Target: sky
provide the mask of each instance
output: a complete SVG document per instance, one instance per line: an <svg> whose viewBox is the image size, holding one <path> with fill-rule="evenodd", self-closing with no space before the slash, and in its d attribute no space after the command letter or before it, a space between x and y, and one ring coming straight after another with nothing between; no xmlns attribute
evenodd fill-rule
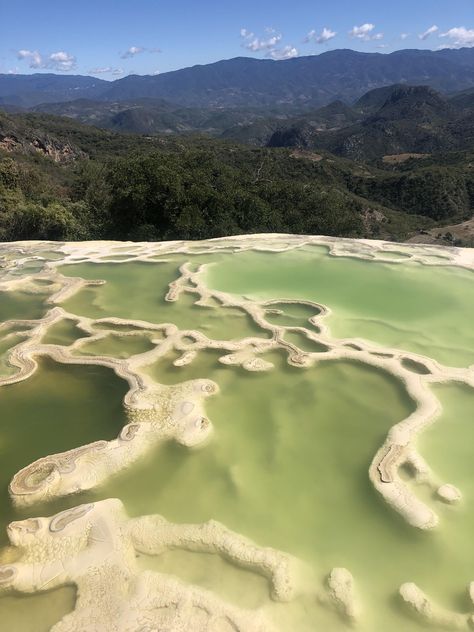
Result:
<svg viewBox="0 0 474 632"><path fill-rule="evenodd" d="M474 47L474 0L219 0L72 0L67 3L62 0L0 0L0 73L26 74L40 72L91 75L110 80L130 74L157 74L197 64L204 64L239 56L278 59L317 54L339 48L349 48L360 51L386 53L403 48L437 49L444 47Z"/></svg>

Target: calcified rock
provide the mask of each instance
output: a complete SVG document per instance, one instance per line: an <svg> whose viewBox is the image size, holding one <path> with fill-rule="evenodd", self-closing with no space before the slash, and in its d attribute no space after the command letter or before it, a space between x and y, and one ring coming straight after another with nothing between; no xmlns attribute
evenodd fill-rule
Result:
<svg viewBox="0 0 474 632"><path fill-rule="evenodd" d="M12 479L9 488L13 501L19 505L28 505L44 500L93 488L101 484L115 473L129 466L151 449L160 441L172 439L188 447L192 447L204 442L212 431L212 425L203 412L202 402L205 397L217 392L217 385L207 380L195 380L173 387L154 385L139 392L127 406L130 423L123 428L116 440L97 442L62 453L42 458L22 469Z"/></svg>
<svg viewBox="0 0 474 632"><path fill-rule="evenodd" d="M438 497L443 501L449 504L453 504L459 502L462 497L460 490L454 486L450 484L445 484L440 486L436 491Z"/></svg>
<svg viewBox="0 0 474 632"><path fill-rule="evenodd" d="M399 588L399 593L404 602L409 606L416 615L437 629L440 628L451 630L472 630L474 627L474 616L472 613L462 614L450 611L439 606L435 603L414 583L405 583Z"/></svg>
<svg viewBox="0 0 474 632"><path fill-rule="evenodd" d="M474 605L474 581L471 581L468 587L468 591L469 597L471 601Z"/></svg>
<svg viewBox="0 0 474 632"><path fill-rule="evenodd" d="M268 578L274 599L287 600L294 595L298 579L294 573L298 566L297 560L270 548L262 548L215 522L198 525L178 525L170 523L160 516L150 516L129 520L120 501L115 498L91 504L78 506L49 518L40 517L8 525L8 537L20 556L17 562L0 567L0 591L32 593L72 584L77 585L78 595L74 610L53 627L53 632L101 632L105 630L128 632L140 630L206 631L270 632L271 628L260 611L246 611L226 603L211 593L162 574L139 570L136 561L136 551L156 556L168 547L221 554L232 562Z"/></svg>
<svg viewBox="0 0 474 632"><path fill-rule="evenodd" d="M345 568L333 568L327 579L327 591L319 596L321 602L332 607L345 619L354 624L360 619L361 609L355 591L354 579L351 573Z"/></svg>
<svg viewBox="0 0 474 632"><path fill-rule="evenodd" d="M300 585L300 579L305 570L300 562L291 556L271 549L259 547L249 540L231 532L219 522L211 521L201 525L184 525L168 523L162 516L150 516L130 521L130 530L135 549L149 555L160 553L165 547L181 548L193 551L217 553L247 569L258 572L268 578L271 586L271 593L274 599L280 601L288 601L295 597Z"/></svg>

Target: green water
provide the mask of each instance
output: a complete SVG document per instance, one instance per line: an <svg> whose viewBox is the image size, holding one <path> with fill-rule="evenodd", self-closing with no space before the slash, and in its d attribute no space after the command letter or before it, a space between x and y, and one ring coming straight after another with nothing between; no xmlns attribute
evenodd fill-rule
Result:
<svg viewBox="0 0 474 632"><path fill-rule="evenodd" d="M9 365L8 360L9 353L12 348L24 340L24 338L20 335L11 335L5 338L0 338L0 377L8 376L18 371L18 369Z"/></svg>
<svg viewBox="0 0 474 632"><path fill-rule="evenodd" d="M95 366L63 365L46 359L41 361L39 370L28 380L2 387L0 393L0 543L4 544L6 540L5 526L17 515L10 503L7 490L8 484L16 472L38 458L84 445L99 439L110 439L116 436L125 422L122 400L128 389L126 383L118 379L110 369Z"/></svg>
<svg viewBox="0 0 474 632"><path fill-rule="evenodd" d="M411 371L420 375L426 375L430 374L430 370L423 364L409 358L403 358L401 361L402 366L407 369Z"/></svg>
<svg viewBox="0 0 474 632"><path fill-rule="evenodd" d="M339 337L362 337L384 345L388 345L427 355L447 364L467 366L474 362L474 328L471 323L471 317L474 312L474 285L472 271L444 266L425 266L413 263L389 264L346 257L332 257L317 253L294 251L279 253L268 253L248 251L221 259L218 264L209 268L204 278L211 288L261 299L293 298L311 300L327 305L334 312L327 320L333 335Z"/></svg>
<svg viewBox="0 0 474 632"><path fill-rule="evenodd" d="M265 317L267 321L273 324L281 326L298 327L306 327L312 330L316 330L312 324L308 322L308 319L319 314L319 310L307 305L296 303L296 304L280 302L270 305L266 313ZM277 310L282 313L277 314L271 313L271 310Z"/></svg>
<svg viewBox="0 0 474 632"><path fill-rule="evenodd" d="M74 587L63 587L44 594L15 596L11 595L5 596L0 599L0 613L1 629L10 632L47 632L65 615L73 610L76 596Z"/></svg>
<svg viewBox="0 0 474 632"><path fill-rule="evenodd" d="M423 629L404 614L396 598L396 590L404 581L414 581L447 606L457 607L466 582L459 584L459 575L473 568L474 554L467 554L466 540L473 531L461 520L457 526L463 533L450 542L444 529L434 533L422 533L410 528L378 498L369 481L367 470L390 425L408 415L412 406L398 383L389 376L355 363L339 362L323 363L312 369L303 370L289 367L277 353L266 356L277 366L273 373L251 374L217 364L218 352L203 352L193 364L180 368L171 366L174 355L149 368L149 374L162 383L172 384L188 378L211 377L220 385L221 394L208 400L205 408L215 427L215 436L211 444L193 452L172 444L163 445L140 464L110 482L96 497L120 496L132 515L157 512L176 522L200 522L213 518L258 542L288 551L308 561L320 577L339 564L351 569L366 608L361 630L414 631ZM190 558L191 567L183 570L185 554L170 559L147 562L207 586L213 585L222 593L237 580L231 568L206 571L207 556ZM284 630L313 630L316 623L333 632L344 629L340 621L320 608L298 602ZM256 588L239 587L239 603L249 599ZM443 569L443 574L433 573L433 565ZM258 591L254 599L265 600ZM443 513L446 507L436 502Z"/></svg>
<svg viewBox="0 0 474 632"><path fill-rule="evenodd" d="M62 259L64 257L64 253L60 252L61 251L49 250L43 250L37 254L46 259L51 261L58 260Z"/></svg>
<svg viewBox="0 0 474 632"><path fill-rule="evenodd" d="M446 518L457 514L438 502L444 529L429 535L412 530L386 508L371 487L367 474L368 467L388 428L409 413L413 406L395 380L370 368L348 362L326 362L307 370L289 367L277 353L266 356L277 366L273 373L253 374L218 364L216 352L202 352L193 364L179 368L172 366L170 356L148 369L159 382L171 384L197 377L211 377L220 385L220 394L206 401L206 411L216 427L213 441L201 449L192 451L165 443L144 460L94 493L83 494L49 506L35 507L34 515L44 515L81 502L108 497L121 497L131 515L159 513L176 522L200 522L213 518L262 544L288 551L309 562L320 579L337 564L350 567L365 605L365 614L359 630L414 631L423 629L404 615L393 595L403 581L415 581L448 606L457 606L473 565L472 555L466 555L474 521L474 512L467 506L461 515L470 519L453 518L456 528L445 530ZM28 381L0 390L0 418L5 421L0 438L3 489L14 472L39 456L115 435L124 421L120 401L127 387L108 370L91 367L62 366L44 361L39 372ZM345 629L339 619L312 602L299 600L285 610L270 604L264 582L211 556L176 552L155 558L139 559L140 567L169 572L214 590L225 598L247 608L262 605L285 624L282 630L313 630L316 624L331 632ZM47 607L48 617L59 616L71 606L73 597L68 589L63 593L35 597L30 612L33 617ZM33 631L32 621L14 600L0 602L14 630ZM471 391L451 392L443 386L450 397L442 400L453 421L472 403ZM469 459L465 459L466 478L460 477L457 469L446 473L448 481L469 489ZM2 534L5 523L29 513L14 512L3 494ZM7 423L13 409L17 423ZM433 573L433 565L444 569L442 574Z"/></svg>
<svg viewBox="0 0 474 632"><path fill-rule="evenodd" d="M284 336L284 340L291 343L295 345L299 348L304 351L313 352L324 352L328 350L328 347L310 339L303 334L297 331L287 331Z"/></svg>
<svg viewBox="0 0 474 632"><path fill-rule="evenodd" d="M39 294L32 294L24 292L12 292L0 291L0 322L12 319L37 319L42 317L46 311L44 304L45 295Z"/></svg>
<svg viewBox="0 0 474 632"><path fill-rule="evenodd" d="M121 261L125 260L130 259L130 254L126 254L128 255L113 255L101 257L101 261Z"/></svg>
<svg viewBox="0 0 474 632"><path fill-rule="evenodd" d="M120 318L145 320L152 323L173 323L181 329L196 329L214 339L244 338L250 336L267 336L266 332L257 327L246 313L236 308L228 307L202 307L194 304L199 296L183 293L177 302L166 302L164 298L168 290L168 284L179 276L179 267L186 259L170 263L152 263L135 262L123 264L94 264L90 263L62 266L60 271L69 276L78 276L88 279L103 279L107 281L105 285L93 288L85 288L62 304L66 310L76 314L96 318L115 316Z"/></svg>
<svg viewBox="0 0 474 632"><path fill-rule="evenodd" d="M70 345L78 339L86 336L87 334L76 326L75 322L68 318L62 319L47 329L46 334L42 337L41 344L52 344L66 346Z"/></svg>
<svg viewBox="0 0 474 632"><path fill-rule="evenodd" d="M402 260L410 257L410 255L409 254L396 251L385 251L385 250L378 254L379 258L380 257L392 259L397 260Z"/></svg>
<svg viewBox="0 0 474 632"><path fill-rule="evenodd" d="M394 377L362 364L343 361L322 362L309 369L289 367L284 353L275 352L262 356L276 365L272 371L257 374L220 364L217 359L226 352L202 351L190 365L175 368L172 363L180 354L174 351L145 370L159 383L174 384L193 378L211 378L219 384L220 392L206 401L206 412L216 429L210 443L191 451L169 442L158 446L144 459L97 490L21 511L12 510L6 487L14 473L37 458L98 440L114 438L126 420L121 402L128 386L107 368L65 365L43 360L39 370L27 381L0 388L0 544L5 544L5 526L9 521L32 515L48 515L83 502L119 496L131 515L158 513L175 522L203 522L212 518L265 546L272 546L302 558L314 569L318 585L334 566L345 566L353 573L363 609L360 632L421 632L425 627L408 617L396 595L402 582L414 581L440 604L459 611L469 608L464 589L474 577L472 538L474 523L474 468L471 452L474 441L474 390L457 384L432 387L445 409L440 419L420 436L418 449L443 482L455 484L465 495L459 507L444 506L425 488L414 489L440 516L440 528L427 534L411 528L382 502L369 481L368 469L389 428L412 412L414 406ZM360 337L425 354L447 363L465 365L474 362L474 335L470 322L474 300L471 272L445 267L427 267L411 263L393 264L329 257L322 248L276 254L253 252L175 256L167 263L84 263L60 267L63 274L107 281L106 285L83 289L62 305L69 312L94 318L117 317L178 325L182 329L197 329L215 339L267 336L240 309L220 307L215 301L207 308L194 305L194 295L182 294L176 304L163 301L170 282L179 276L178 268L186 259L193 263L216 262L205 275L210 287L263 300L277 299L282 315L268 314L269 322L314 330L306 320L315 313L312 307L285 303L283 299L304 299L323 303L333 311L327 321L336 337ZM266 581L216 556L169 550L159 557L138 556L139 567L169 573L211 590L243 608L264 607L281 632L341 632L347 628L339 618L308 596L285 605L270 602ZM22 632L44 632L74 606L74 589L65 588L42 596L0 598L0 628ZM96 330L111 332L97 343L86 342L78 353L125 357L148 350L157 336L126 326L134 335L121 338L114 333L125 328L103 323ZM0 318L39 318L44 312L44 296L2 292ZM69 318L49 329L42 342L67 345L84 335ZM321 350L302 334L294 331L284 335L302 349ZM405 367L418 374L426 373L422 364L405 361ZM8 348L13 342L0 338L0 366Z"/></svg>
<svg viewBox="0 0 474 632"><path fill-rule="evenodd" d="M139 567L144 570L150 570L179 576L182 580L197 585L214 592L226 600L244 608L256 608L265 604L268 600L268 584L265 578L259 575L230 564L220 556L211 554L190 552L177 549L170 549L157 556L138 555L138 561Z"/></svg>
<svg viewBox="0 0 474 632"><path fill-rule="evenodd" d="M150 350L155 346L150 340L150 338L139 334L127 336L121 336L110 334L102 339L81 345L74 353L76 355L103 355L118 358L127 358L133 355L140 354Z"/></svg>
<svg viewBox="0 0 474 632"><path fill-rule="evenodd" d="M463 497L462 501L456 508L437 502L446 549L444 553L447 567L449 556L455 556L458 551L463 551L464 555L459 555L456 586L461 594L474 576L472 553L472 535L474 531L474 462L472 456L472 447L474 443L474 389L461 384L451 383L434 387L434 391L443 406L443 412L438 421L420 436L418 444L420 452L443 482L451 483L461 490Z"/></svg>
<svg viewBox="0 0 474 632"><path fill-rule="evenodd" d="M121 400L129 387L110 370L102 367L61 365L49 360L42 360L38 371L26 381L0 388L0 545L7 545L6 526L9 522L33 515L48 515L77 504L77 496L72 496L54 503L37 505L32 509L14 509L9 499L7 488L12 476L20 469L38 458L80 446L96 440L114 438L126 422ZM68 612L74 608L75 590L71 587L65 587L41 595L25 596L8 596L0 599L0 630L16 632L46 632Z"/></svg>
<svg viewBox="0 0 474 632"><path fill-rule="evenodd" d="M112 332L141 332L145 331L140 326L126 323L124 323L97 322L93 324L93 329L99 332L107 331ZM160 330L149 330L153 332L153 338L160 338L160 335L164 337L164 333Z"/></svg>
<svg viewBox="0 0 474 632"><path fill-rule="evenodd" d="M192 366L173 368L170 358L149 368L149 374L161 382L170 384L197 377L211 377L220 385L221 393L206 403L206 409L215 426L215 441L201 450L189 451L169 443L155 451L148 460L110 483L102 492L107 496L120 495L132 515L156 511L177 522L199 522L214 518L262 544L284 549L310 562L319 577L340 564L353 572L366 612L359 629L368 632L379 630L390 632L423 630L422 626L405 616L396 597L397 588L405 581L414 581L448 608L467 608L464 592L474 564L470 541L474 519L474 503L455 519L455 529L445 529L446 515L455 515L453 509L431 500L442 518L442 530L426 534L410 528L379 499L368 480L367 469L388 428L411 411L411 403L395 380L363 365L343 362L323 363L314 369L292 369L276 353L268 356L278 369L273 373L255 375L217 364L218 353L204 352ZM339 631L345 626L313 605L295 603L293 617L299 617L298 629L290 617L287 629L313 630L318 622L324 630ZM206 560L191 559L193 578L207 587L213 581L218 592L237 581L230 570L206 573ZM188 579L188 570L182 570L184 556L164 563L164 568ZM449 415L465 414L467 402L463 400ZM469 480L452 477L446 480L470 488ZM456 452L452 452L451 466L456 471ZM143 480L155 481L144 489ZM443 401L449 412L452 403ZM433 568L441 568L442 572L433 574Z"/></svg>

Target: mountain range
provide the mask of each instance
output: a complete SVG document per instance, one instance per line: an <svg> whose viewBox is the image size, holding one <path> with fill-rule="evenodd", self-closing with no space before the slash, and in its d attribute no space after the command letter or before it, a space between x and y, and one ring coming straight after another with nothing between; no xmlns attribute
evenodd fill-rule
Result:
<svg viewBox="0 0 474 632"><path fill-rule="evenodd" d="M365 161L402 154L417 154L421 157L430 154L474 148L474 89L449 98L426 86L408 86L400 84L372 91L363 96L352 109L337 102L323 109L341 117L341 125L329 127L321 125L320 110L279 124L266 143L269 147L295 147L308 150L327 150L339 156L358 161Z"/></svg>
<svg viewBox="0 0 474 632"><path fill-rule="evenodd" d="M419 158L429 154L474 148L474 88L447 96L427 86L411 86L402 83L371 90L351 105L339 100L318 108L302 108L278 106L265 108L184 108L162 100L147 98L125 101L106 102L83 99L60 103L41 104L30 109L27 115L46 114L67 117L76 121L115 132L147 136L181 134L200 134L262 147L283 147L315 151L325 150L342 157L362 162L402 154L416 154Z"/></svg>
<svg viewBox="0 0 474 632"><path fill-rule="evenodd" d="M276 61L241 57L164 73L156 76L142 76L132 75L110 82L93 77L49 74L15 75L0 75L0 105L29 108L41 104L85 99L108 102L127 101L144 98L162 99L180 106L198 108L291 106L320 107L338 99L350 104L371 89L393 84L428 85L437 90L448 93L457 92L474 87L474 47L434 51L406 49L387 54L358 52L344 49L331 51L316 55Z"/></svg>

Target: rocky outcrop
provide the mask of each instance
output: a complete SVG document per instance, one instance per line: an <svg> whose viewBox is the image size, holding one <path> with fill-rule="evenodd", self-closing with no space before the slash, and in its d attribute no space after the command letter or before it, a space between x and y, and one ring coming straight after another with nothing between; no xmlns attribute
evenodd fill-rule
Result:
<svg viewBox="0 0 474 632"><path fill-rule="evenodd" d="M34 127L25 119L19 116L13 118L0 112L0 149L9 153L17 153L30 154L37 153L49 158L59 163L67 163L82 158L86 158L87 154L72 143L66 140L62 140L44 132L38 127Z"/></svg>

